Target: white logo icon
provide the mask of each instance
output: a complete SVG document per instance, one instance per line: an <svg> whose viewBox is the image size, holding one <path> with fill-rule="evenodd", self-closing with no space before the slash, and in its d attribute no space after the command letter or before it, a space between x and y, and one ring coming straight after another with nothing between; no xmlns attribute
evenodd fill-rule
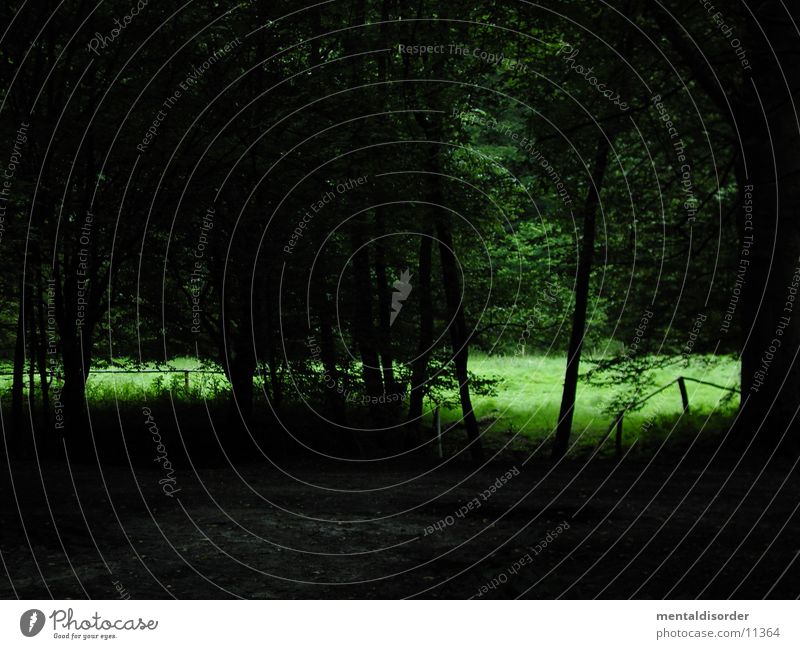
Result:
<svg viewBox="0 0 800 649"><path fill-rule="evenodd" d="M32 637L38 634L44 626L45 622L45 617L43 612L37 609L31 609L22 614L20 621L20 629L23 635L27 637Z"/></svg>
<svg viewBox="0 0 800 649"><path fill-rule="evenodd" d="M410 270L406 269L401 273L400 279L393 283L394 289L392 296L392 312L390 318L390 326L392 325L402 309L403 303L411 293L412 286L409 282L411 275Z"/></svg>

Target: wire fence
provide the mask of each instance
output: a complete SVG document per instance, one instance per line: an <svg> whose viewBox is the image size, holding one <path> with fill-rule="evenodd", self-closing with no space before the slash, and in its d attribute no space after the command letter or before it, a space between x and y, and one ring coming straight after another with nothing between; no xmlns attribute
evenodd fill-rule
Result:
<svg viewBox="0 0 800 649"><path fill-rule="evenodd" d="M151 374L166 375L183 374L184 378L184 385L187 390L190 386L190 374L199 374L203 375L208 374L225 376L225 372L221 370L208 369L200 368L186 369L164 368L166 369L144 369L136 370L114 369L94 369L87 375L87 383L94 375L112 374L121 374L134 375ZM48 374L51 380L61 383L64 377L62 371L55 371ZM0 377L14 377L14 372L0 372ZM22 377L27 377L30 371L30 367L26 367Z"/></svg>
<svg viewBox="0 0 800 649"><path fill-rule="evenodd" d="M686 382L688 381L712 387L733 393L738 393L739 389L721 385L703 380L690 377L679 376L644 397L629 404L622 410L617 415L611 424L607 432L602 438L598 444L598 449L604 444L613 431L615 431L615 452L618 458L622 456L622 446L623 424L624 418L627 412L642 405L651 399L664 391L673 385L677 384L679 388L681 399L683 412L688 414L690 406L688 392L686 388Z"/></svg>
<svg viewBox="0 0 800 649"><path fill-rule="evenodd" d="M615 432L615 453L620 458L622 454L622 448L623 426L625 415L630 411L637 408L674 385L678 385L683 412L688 414L690 407L688 391L686 387L686 381L711 387L732 393L739 393L738 389L691 377L679 376L645 396L629 404L618 413L605 433L597 444L598 449L603 446L613 432ZM190 374L225 376L225 372L221 370L200 368L186 369L166 368L164 369L142 369L136 370L114 369L98 369L92 370L87 378L87 382L94 375L112 374L135 375L150 374L167 375L182 374L184 378L184 386L187 391L190 387ZM59 382L63 381L63 375L59 372L55 372L50 376ZM13 372L0 372L0 377L13 377ZM438 420L439 410L437 406L434 420ZM25 369L24 376L28 376L29 368Z"/></svg>

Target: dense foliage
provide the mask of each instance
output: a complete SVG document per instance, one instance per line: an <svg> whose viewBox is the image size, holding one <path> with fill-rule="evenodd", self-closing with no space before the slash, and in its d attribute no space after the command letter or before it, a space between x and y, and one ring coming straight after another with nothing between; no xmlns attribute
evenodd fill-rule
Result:
<svg viewBox="0 0 800 649"><path fill-rule="evenodd" d="M481 455L470 391L491 392L493 385L469 372L469 350L501 355L558 354L579 374L582 353L601 363L590 379L640 381L668 355L743 353L743 391L750 390L778 314L757 309L762 292L779 297L790 283L796 264L797 225L776 226L770 162L759 145L768 129L788 160L797 139L775 131L786 121L775 56L791 64L793 52L770 53L749 10L782 34L765 9L746 2L725 10L747 50L746 60L700 3L590 3L562 0L543 7L517 1L456 3L355 0L302 6L287 2L193 3L178 11L166 4L66 1L52 21L50 3L0 9L11 29L0 44L3 189L0 330L5 359L14 366L13 423L77 436L86 427L85 378L97 364L164 362L187 355L223 367L232 388L230 425L252 423L254 401L268 403L277 420L262 424L271 431L284 423L281 412L303 408L304 425L402 427L405 444L413 446L429 396L458 393L472 453ZM794 317L768 381L792 375L798 324ZM758 121L749 71L758 64L767 117ZM798 67L789 65L779 74L794 89ZM748 252L755 194L757 241ZM29 398L34 418L22 416L26 380ZM569 416L575 397L566 390L562 413ZM769 272L773 247L782 261Z"/></svg>

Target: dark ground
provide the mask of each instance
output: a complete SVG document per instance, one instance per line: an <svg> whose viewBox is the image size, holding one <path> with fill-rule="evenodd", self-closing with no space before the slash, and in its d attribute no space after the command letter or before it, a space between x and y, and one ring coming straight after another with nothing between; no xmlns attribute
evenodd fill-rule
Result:
<svg viewBox="0 0 800 649"><path fill-rule="evenodd" d="M799 479L790 462L771 466L762 474L757 462L733 471L734 459L704 470L707 459L659 458L648 467L648 460L570 460L555 468L543 460L522 465L523 457L485 467L473 475L471 465L456 459L442 469L378 468L372 463L351 464L346 469L295 462L283 467L294 478L267 464L245 464L238 469L178 467L175 476L180 492L172 499L163 494L157 481L165 474L156 464L134 472L130 467L81 464L13 462L14 487L3 470L0 542L3 563L0 598L115 598L118 586L133 598L468 598L488 583L501 584L484 597L577 598L726 598L797 597L800 592L800 561L792 562L800 549ZM460 506L479 495L514 464L522 472L462 519L454 516ZM571 526L513 575L507 570L565 520ZM453 515L455 523L424 537L425 528ZM19 500L25 527L16 509Z"/></svg>

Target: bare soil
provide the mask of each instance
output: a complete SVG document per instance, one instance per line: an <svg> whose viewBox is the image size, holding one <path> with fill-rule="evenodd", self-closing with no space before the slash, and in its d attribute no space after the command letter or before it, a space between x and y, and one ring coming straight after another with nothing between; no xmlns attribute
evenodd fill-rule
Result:
<svg viewBox="0 0 800 649"><path fill-rule="evenodd" d="M555 466L545 460L526 463L522 456L478 469L456 458L444 465L379 467L370 462L335 466L296 462L280 467L251 463L232 468L175 468L176 494L168 498L158 482L165 476L161 467L106 466L12 461L1 485L0 546L5 577L0 583L2 598L117 598L204 598L596 598L726 598L797 597L800 590L798 477L790 465L707 465L706 460L570 460ZM514 466L520 472L484 499L481 495ZM455 513L475 498L480 502L461 517Z"/></svg>

